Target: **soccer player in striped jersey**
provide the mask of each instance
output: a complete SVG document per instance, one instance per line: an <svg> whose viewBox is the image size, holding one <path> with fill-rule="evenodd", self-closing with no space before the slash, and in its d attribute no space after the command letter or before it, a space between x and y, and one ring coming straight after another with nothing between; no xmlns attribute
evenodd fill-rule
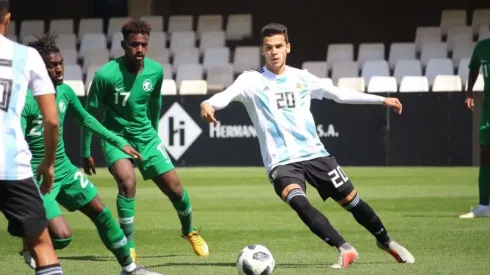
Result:
<svg viewBox="0 0 490 275"><path fill-rule="evenodd" d="M43 193L49 192L53 185L55 156L55 152L59 135L58 130L59 124L54 93L54 88L49 78L40 55L33 49L10 40L5 37L7 27L10 22L9 1L1 0L0 5L0 99L0 150L0 210L8 221L8 231L10 235L22 238L35 260L37 267L35 274L40 275L59 275L63 273L48 233L46 214L42 205L41 193L34 181L30 161L32 156L22 133L20 113L24 107L28 87L32 92L32 96L38 104L43 117L39 123L45 127L44 144L46 152L37 170L38 180L42 177L41 189ZM3 270L8 274L8 267L3 266Z"/></svg>
<svg viewBox="0 0 490 275"><path fill-rule="evenodd" d="M332 268L346 268L358 258L358 252L333 227L325 216L311 205L305 193L307 181L317 190L324 201L331 197L352 214L356 221L364 227L376 238L378 247L392 255L399 263L414 263L414 258L409 251L390 238L385 227L375 212L366 202L362 200L349 179L333 157L325 148L318 136L310 107L311 99L329 98L339 103L358 104L377 104L392 107L401 115L402 105L397 98L387 98L344 89L323 83L316 77L306 71L291 67L286 65L286 57L290 50L287 28L279 24L268 24L261 31L261 52L266 61L266 65L256 71L247 71L241 74L230 87L206 100L201 105L201 117L206 121L213 123L217 122L214 116L215 110L223 109L232 101L241 102L245 107L256 129L265 168L277 195L291 207L310 230L329 245L338 248L339 256Z"/></svg>

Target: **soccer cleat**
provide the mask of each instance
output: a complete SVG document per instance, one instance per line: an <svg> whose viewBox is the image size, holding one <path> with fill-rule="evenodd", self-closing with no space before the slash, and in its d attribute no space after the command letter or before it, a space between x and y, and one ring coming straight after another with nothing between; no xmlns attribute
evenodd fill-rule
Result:
<svg viewBox="0 0 490 275"><path fill-rule="evenodd" d="M490 211L489 207L485 207L479 206L478 207L472 208L470 212L465 214L460 215L459 218L464 219L469 219L483 217L490 217Z"/></svg>
<svg viewBox="0 0 490 275"><path fill-rule="evenodd" d="M144 267L138 266L132 272L128 272L123 270L124 271L121 271L120 275L164 275L161 273L159 273L148 270Z"/></svg>
<svg viewBox="0 0 490 275"><path fill-rule="evenodd" d="M137 254L134 248L130 248L130 256L133 262L136 263Z"/></svg>
<svg viewBox="0 0 490 275"><path fill-rule="evenodd" d="M412 263L416 262L412 254L405 248L394 241L391 240L390 242L386 244L382 244L379 242L377 242L377 246L381 249L387 252L392 256L400 263Z"/></svg>
<svg viewBox="0 0 490 275"><path fill-rule="evenodd" d="M35 269L36 269L36 264L34 258L31 256L29 251L27 250L23 250L18 253L22 256L23 256L25 262L30 268Z"/></svg>
<svg viewBox="0 0 490 275"><path fill-rule="evenodd" d="M194 231L185 236L183 235L182 237L187 240L189 241L189 242L192 246L195 253L200 256L207 256L209 255L209 251L207 243L204 240L199 234L198 232L194 230Z"/></svg>
<svg viewBox="0 0 490 275"><path fill-rule="evenodd" d="M354 247L349 248L351 249L344 249L340 248L339 255L337 262L332 265L331 268L346 268L348 267L357 260L359 255L357 251Z"/></svg>

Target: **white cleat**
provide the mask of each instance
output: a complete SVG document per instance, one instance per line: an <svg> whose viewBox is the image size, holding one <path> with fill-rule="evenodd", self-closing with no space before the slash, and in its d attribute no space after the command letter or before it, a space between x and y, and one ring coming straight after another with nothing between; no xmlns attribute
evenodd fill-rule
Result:
<svg viewBox="0 0 490 275"><path fill-rule="evenodd" d="M412 254L405 248L394 241L390 241L389 243L385 245L380 243L381 242L377 242L377 246L381 249L387 252L400 263L409 263L414 264L415 260Z"/></svg>
<svg viewBox="0 0 490 275"><path fill-rule="evenodd" d="M31 256L29 251L27 250L20 252L21 256L23 256L25 262L30 268L35 269L36 269L36 264L34 258Z"/></svg>
<svg viewBox="0 0 490 275"><path fill-rule="evenodd" d="M339 256L337 262L332 265L331 268L339 269L342 268L346 268L348 267L357 260L359 255L357 251L354 247L349 248L351 249L340 249Z"/></svg>
<svg viewBox="0 0 490 275"><path fill-rule="evenodd" d="M138 266L131 272L121 271L120 275L163 275L163 274L155 272L153 272L148 270L144 267Z"/></svg>
<svg viewBox="0 0 490 275"><path fill-rule="evenodd" d="M470 212L465 214L460 215L459 218L464 219L469 219L483 217L490 217L490 211L489 207L485 207L479 206L478 207L472 208Z"/></svg>

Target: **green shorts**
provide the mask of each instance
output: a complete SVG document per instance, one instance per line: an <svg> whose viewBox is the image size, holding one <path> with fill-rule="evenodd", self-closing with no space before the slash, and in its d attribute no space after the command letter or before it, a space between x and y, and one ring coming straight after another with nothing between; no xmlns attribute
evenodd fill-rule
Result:
<svg viewBox="0 0 490 275"><path fill-rule="evenodd" d="M165 173L175 168L159 136L157 135L153 135L148 138L140 138L137 140L132 140L126 139L132 147L136 149L141 155L143 159L141 162L137 161L136 163L144 180L150 179ZM104 141L102 141L102 148L106 163L109 168L117 161L121 159L129 159L133 160L133 158L115 147Z"/></svg>
<svg viewBox="0 0 490 275"><path fill-rule="evenodd" d="M70 165L58 167L55 168L55 180L53 188L51 192L43 196L44 207L46 211L47 219L50 220L58 216L62 215L62 212L58 204L58 203L71 212L78 210L88 204L97 196L98 192L96 186L86 177L84 173L80 171L70 163Z"/></svg>

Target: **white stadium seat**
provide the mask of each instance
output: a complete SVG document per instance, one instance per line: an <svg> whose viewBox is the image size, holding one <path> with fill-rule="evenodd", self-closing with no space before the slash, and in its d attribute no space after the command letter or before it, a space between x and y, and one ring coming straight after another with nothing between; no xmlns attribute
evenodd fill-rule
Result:
<svg viewBox="0 0 490 275"><path fill-rule="evenodd" d="M341 77L358 77L359 75L359 64L355 61L339 61L341 62L337 62L333 63L332 69L332 73L331 77L335 84Z"/></svg>
<svg viewBox="0 0 490 275"><path fill-rule="evenodd" d="M203 95L207 94L207 82L204 80L184 80L180 83L179 88L179 94L182 95Z"/></svg>
<svg viewBox="0 0 490 275"><path fill-rule="evenodd" d="M434 82L432 86L432 91L435 92L460 92L462 88L463 87L461 78L457 75L437 75L434 80Z"/></svg>
<svg viewBox="0 0 490 275"><path fill-rule="evenodd" d="M78 97L82 97L86 95L86 91L85 88L84 83L82 80L65 80L64 83L65 84L69 86L73 89L75 93Z"/></svg>
<svg viewBox="0 0 490 275"><path fill-rule="evenodd" d="M447 58L442 58L444 59L430 59L427 64L425 75L428 79L431 86L437 75L453 75L454 73L454 68L451 59Z"/></svg>
<svg viewBox="0 0 490 275"><path fill-rule="evenodd" d="M188 48L175 54L173 61L173 65L174 69L177 69L180 65L193 64L198 64L199 60L200 52L198 48Z"/></svg>
<svg viewBox="0 0 490 275"><path fill-rule="evenodd" d="M442 40L442 32L440 27L436 27L432 26L430 27L417 27L416 32L415 39L416 51L420 51L424 43L432 43L441 42Z"/></svg>
<svg viewBox="0 0 490 275"><path fill-rule="evenodd" d="M429 82L426 76L406 76L402 78L399 90L401 92L428 92L429 90Z"/></svg>
<svg viewBox="0 0 490 275"><path fill-rule="evenodd" d="M459 64L458 65L457 74L462 80L465 84L465 86L468 79L469 71L469 67L470 58L464 58L462 59L461 59Z"/></svg>
<svg viewBox="0 0 490 275"><path fill-rule="evenodd" d="M341 61L353 61L354 59L354 45L352 44L329 44L327 50L327 57L326 61L327 61L329 66L332 66L333 63Z"/></svg>
<svg viewBox="0 0 490 275"><path fill-rule="evenodd" d="M226 28L226 39L234 41L243 39L248 38L252 36L252 14L232 14L228 16Z"/></svg>
<svg viewBox="0 0 490 275"><path fill-rule="evenodd" d="M110 59L109 51L105 48L101 48L103 49L94 50L87 53L83 61L83 72L85 73L87 72L89 67L92 66L96 66L100 67L101 66L108 62Z"/></svg>
<svg viewBox="0 0 490 275"><path fill-rule="evenodd" d="M72 19L54 19L50 21L49 26L49 32L56 33L59 35L66 34L74 34L74 20Z"/></svg>
<svg viewBox="0 0 490 275"><path fill-rule="evenodd" d="M193 16L189 15L173 15L175 16L170 16L168 25L168 29L167 32L172 34L175 32L185 32L192 31L193 29Z"/></svg>
<svg viewBox="0 0 490 275"><path fill-rule="evenodd" d="M184 80L202 80L203 78L203 69L201 64L183 64L185 65L180 65L177 69L176 78L176 82L179 87L180 83Z"/></svg>
<svg viewBox="0 0 490 275"><path fill-rule="evenodd" d="M225 65L215 66L209 69L208 70L206 79L208 83L208 88L211 90L215 90L217 91L224 90L225 87L229 86L233 83L234 79L233 70L233 66L230 64L223 64Z"/></svg>
<svg viewBox="0 0 490 275"><path fill-rule="evenodd" d="M363 77L364 78L366 83L369 83L370 79L374 76L390 76L390 72L388 62L384 60L379 60L377 61L366 61L362 67L361 73L361 77Z"/></svg>
<svg viewBox="0 0 490 275"><path fill-rule="evenodd" d="M236 46L235 51L233 59L234 73L240 73L247 70L251 70L258 69L261 64L261 59L259 47L255 46Z"/></svg>
<svg viewBox="0 0 490 275"><path fill-rule="evenodd" d="M152 34L151 32L152 39L155 32L163 32L165 29L163 16L157 15L146 15L148 16L143 16L142 15L141 20L148 22L152 27L152 32Z"/></svg>
<svg viewBox="0 0 490 275"><path fill-rule="evenodd" d="M390 45L390 49L389 54L388 61L391 68L394 68L397 63L399 60L416 59L416 52L415 43L403 42L395 42Z"/></svg>
<svg viewBox="0 0 490 275"><path fill-rule="evenodd" d="M209 32L222 31L223 29L223 18L221 14L215 14L213 15L199 15L197 19L197 33L201 34L204 32Z"/></svg>
<svg viewBox="0 0 490 275"><path fill-rule="evenodd" d="M73 48L67 49L65 49L61 48L60 50L63 57L65 66L68 65L77 64L78 62L78 55L77 50Z"/></svg>
<svg viewBox="0 0 490 275"><path fill-rule="evenodd" d="M82 41L84 35L90 33L103 34L103 22L102 18L85 18L80 20L78 34L77 36L79 41Z"/></svg>
<svg viewBox="0 0 490 275"><path fill-rule="evenodd" d="M415 59L410 59L412 60L400 60L396 63L393 75L396 79L398 83L401 83L403 77L408 76L421 76L422 74L422 66L419 60Z"/></svg>
<svg viewBox="0 0 490 275"><path fill-rule="evenodd" d="M420 56L421 63L424 67L427 66L427 63L429 59L434 59L447 58L448 54L447 43L443 42L438 42L434 43L425 43L422 45L421 54L421 58Z"/></svg>
<svg viewBox="0 0 490 275"><path fill-rule="evenodd" d="M162 83L161 91L161 95L177 95L177 87L175 81L172 79L164 79Z"/></svg>
<svg viewBox="0 0 490 275"><path fill-rule="evenodd" d="M206 49L211 48L225 47L225 35L224 31L215 31L213 32L205 32L201 33L200 38L199 48L204 52Z"/></svg>
<svg viewBox="0 0 490 275"><path fill-rule="evenodd" d="M328 76L328 67L327 62L323 61L308 61L303 63L301 68L306 70L310 73L320 78L327 78Z"/></svg>
<svg viewBox="0 0 490 275"><path fill-rule="evenodd" d="M203 59L203 66L206 71L211 68L214 67L219 66L226 65L230 63L230 52L229 48L225 47L221 47L217 48L209 48L205 51Z"/></svg>
<svg viewBox="0 0 490 275"><path fill-rule="evenodd" d="M456 44L453 50L452 59L454 67L457 68L460 63L461 60L467 58L471 58L475 43L471 42L468 44L464 43L460 44Z"/></svg>
<svg viewBox="0 0 490 275"><path fill-rule="evenodd" d="M339 87L354 90L361 92L365 92L365 82L364 78L360 77L341 77L338 79L337 86Z"/></svg>
<svg viewBox="0 0 490 275"><path fill-rule="evenodd" d="M79 57L81 58L85 58L86 54L91 51L96 50L106 49L107 48L105 35L101 33L98 34L94 33L88 33L83 36L80 47L79 53Z"/></svg>
<svg viewBox="0 0 490 275"><path fill-rule="evenodd" d="M384 60L385 58L385 45L382 43L362 43L359 45L359 49L357 61L360 65L361 66L363 66L366 61L373 61Z"/></svg>
<svg viewBox="0 0 490 275"><path fill-rule="evenodd" d="M367 91L368 92L376 93L383 92L388 92L393 93L397 92L398 88L397 82L395 78L390 76L372 76L368 84Z"/></svg>
<svg viewBox="0 0 490 275"><path fill-rule="evenodd" d="M444 9L441 13L441 17L440 24L443 36L444 35L448 34L448 29L455 26L463 26L467 25L467 14L466 10L462 9Z"/></svg>

